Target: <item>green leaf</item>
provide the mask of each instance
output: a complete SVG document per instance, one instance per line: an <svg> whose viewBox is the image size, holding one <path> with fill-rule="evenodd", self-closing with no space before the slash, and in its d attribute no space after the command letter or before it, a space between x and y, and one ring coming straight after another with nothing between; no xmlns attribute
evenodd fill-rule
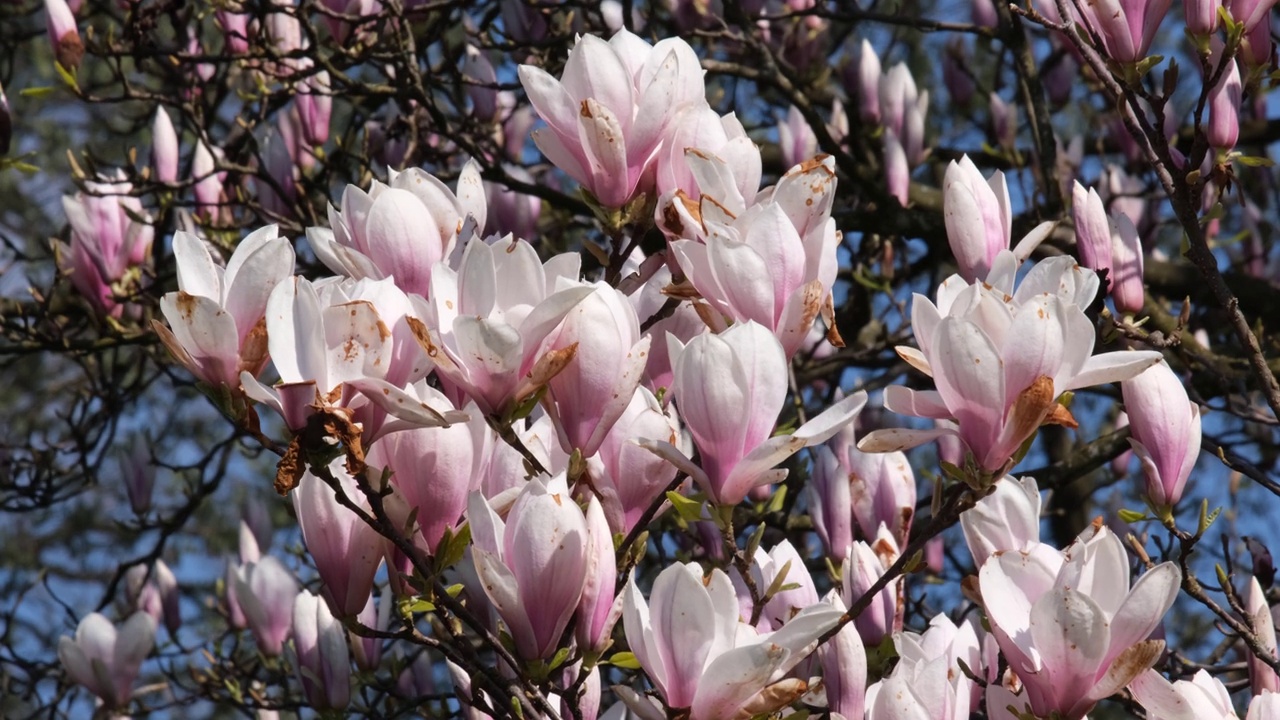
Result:
<svg viewBox="0 0 1280 720"><path fill-rule="evenodd" d="M41 98L49 96L55 92L56 88L49 86L41 86L37 87L31 87L22 89L18 93L20 97Z"/></svg>
<svg viewBox="0 0 1280 720"><path fill-rule="evenodd" d="M562 646L548 663L548 671L553 671L562 665L568 658L570 654L570 648Z"/></svg>
<svg viewBox="0 0 1280 720"><path fill-rule="evenodd" d="M1145 513L1140 511L1128 509L1121 509L1117 512L1120 519L1127 523L1134 523L1148 519L1148 515Z"/></svg>
<svg viewBox="0 0 1280 720"><path fill-rule="evenodd" d="M670 491L666 493L667 499L671 502L677 513L684 520L690 523L697 522L703 519L703 502L689 498L675 491Z"/></svg>
<svg viewBox="0 0 1280 720"><path fill-rule="evenodd" d="M55 70L65 85L78 92L79 90L77 81L74 75L59 63L55 61Z"/></svg>
<svg viewBox="0 0 1280 720"><path fill-rule="evenodd" d="M613 654L606 663L624 669L640 669L640 663L633 653L628 651L624 651Z"/></svg>
<svg viewBox="0 0 1280 720"><path fill-rule="evenodd" d="M426 613L435 611L436 607L435 604L423 598L419 597L409 601L407 605L407 611L411 613Z"/></svg>
<svg viewBox="0 0 1280 720"><path fill-rule="evenodd" d="M784 485L780 485L770 498L766 508L767 513L781 512L787 493L787 487Z"/></svg>
<svg viewBox="0 0 1280 720"><path fill-rule="evenodd" d="M1234 158L1234 161L1248 167L1270 167L1274 166L1274 161L1267 157L1240 155Z"/></svg>

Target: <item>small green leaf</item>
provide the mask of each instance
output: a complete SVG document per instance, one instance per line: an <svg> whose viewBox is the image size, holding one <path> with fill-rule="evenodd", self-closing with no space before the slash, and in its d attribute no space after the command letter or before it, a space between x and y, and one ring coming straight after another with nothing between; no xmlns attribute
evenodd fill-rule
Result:
<svg viewBox="0 0 1280 720"><path fill-rule="evenodd" d="M633 653L628 651L616 652L608 659L607 664L624 669L640 669L640 663Z"/></svg>
<svg viewBox="0 0 1280 720"><path fill-rule="evenodd" d="M568 658L570 654L570 648L562 646L548 663L548 671L553 671L560 667Z"/></svg>
<svg viewBox="0 0 1280 720"><path fill-rule="evenodd" d="M1148 519L1148 515L1145 513L1140 511L1128 509L1120 509L1117 514L1123 522L1130 523L1134 523Z"/></svg>
<svg viewBox="0 0 1280 720"><path fill-rule="evenodd" d="M42 98L53 94L57 89L49 85L36 87L25 88L19 91L19 96L23 97L38 98Z"/></svg>
<svg viewBox="0 0 1280 720"><path fill-rule="evenodd" d="M675 491L670 491L666 493L667 499L671 502L677 513L681 518L690 523L697 522L703 519L703 502L689 498Z"/></svg>
<svg viewBox="0 0 1280 720"><path fill-rule="evenodd" d="M769 500L766 510L767 513L781 512L787 493L787 487L781 484L772 495Z"/></svg>

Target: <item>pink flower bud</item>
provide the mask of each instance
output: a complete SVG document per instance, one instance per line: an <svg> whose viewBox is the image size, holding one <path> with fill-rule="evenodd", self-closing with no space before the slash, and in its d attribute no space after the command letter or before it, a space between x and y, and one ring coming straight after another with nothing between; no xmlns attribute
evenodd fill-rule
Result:
<svg viewBox="0 0 1280 720"><path fill-rule="evenodd" d="M292 624L292 601L298 594L298 585L292 574L282 563L272 556L265 556L255 563L240 566L235 570L234 578L236 599L261 652L268 656L278 656L283 648L283 642L289 635Z"/></svg>
<svg viewBox="0 0 1280 720"><path fill-rule="evenodd" d="M134 613L119 629L97 612L88 615L78 624L74 639L64 636L59 639L57 652L64 669L71 680L81 685L100 698L108 708L120 708L128 703L142 662L154 647L156 624L153 618L145 613Z"/></svg>
<svg viewBox="0 0 1280 720"><path fill-rule="evenodd" d="M864 38L854 59L845 65L844 80L846 91L856 103L863 122L870 124L879 124L881 117L881 112L879 96L879 89L881 74L881 60L869 42Z"/></svg>
<svg viewBox="0 0 1280 720"><path fill-rule="evenodd" d="M176 183L179 167L179 146L176 132L168 114L162 106L158 106L152 129L152 163L155 173L155 177L159 182L168 183Z"/></svg>
<svg viewBox="0 0 1280 720"><path fill-rule="evenodd" d="M497 91L496 85L498 81L495 69L485 53L472 45L467 45L461 68L467 95L471 100L473 113L477 119L483 122L489 122L494 119L497 109Z"/></svg>
<svg viewBox="0 0 1280 720"><path fill-rule="evenodd" d="M292 627L299 679L308 703L317 710L343 710L350 702L350 664L345 630L340 622L334 618L327 603L304 589L292 602Z"/></svg>
<svg viewBox="0 0 1280 720"><path fill-rule="evenodd" d="M590 651L604 651L621 608L616 605L614 592L617 576L612 532L600 502L593 496L589 501L585 515L588 538L586 579L579 605L577 623L575 627L576 635L581 646Z"/></svg>
<svg viewBox="0 0 1280 720"><path fill-rule="evenodd" d="M910 184L910 168L906 154L897 136L892 130L886 129L884 135L884 166L887 188L890 195L897 199L901 206L905 207L909 204Z"/></svg>
<svg viewBox="0 0 1280 720"><path fill-rule="evenodd" d="M242 54L248 51L248 24L249 18L247 14L235 12L228 10L217 10L216 15L217 21L222 30L226 51L231 54Z"/></svg>
<svg viewBox="0 0 1280 720"><path fill-rule="evenodd" d="M843 597L847 606L856 603L876 582L896 560L900 550L887 530L882 526L873 544L860 541L853 544L842 568L843 586ZM903 580L899 578L888 584L876 594L870 605L855 619L854 623L864 643L873 646L877 645L894 632L898 607L898 594Z"/></svg>
<svg viewBox="0 0 1280 720"><path fill-rule="evenodd" d="M1113 60L1123 63L1134 63L1145 58L1163 19L1170 7L1172 0L1109 0L1105 2L1082 5L1083 21L1092 31L1101 37L1106 54Z"/></svg>
<svg viewBox="0 0 1280 720"><path fill-rule="evenodd" d="M337 500L334 490L308 470L291 496L304 541L336 610L343 615L353 615L361 612L369 600L375 576L382 562L384 548L382 539L376 530ZM368 502L339 458L329 465L329 469L350 501L369 512Z"/></svg>
<svg viewBox="0 0 1280 720"><path fill-rule="evenodd" d="M1228 151L1234 147L1239 137L1239 114L1243 88L1239 67L1235 59L1231 59L1218 80L1209 91L1208 100L1209 113L1207 131L1207 137L1211 146L1221 151ZM1222 43L1215 39L1213 45L1214 51L1209 61L1210 72L1216 72L1223 59Z"/></svg>
<svg viewBox="0 0 1280 720"><path fill-rule="evenodd" d="M1189 401L1183 384L1170 367L1163 362L1120 384L1132 434L1130 442L1142 463L1148 496L1156 507L1170 507L1178 502L1200 452L1201 424L1199 407Z"/></svg>
<svg viewBox="0 0 1280 720"><path fill-rule="evenodd" d="M66 0L46 0L47 30L57 61L65 69L74 72L79 66L84 54L84 48L79 35L74 15Z"/></svg>
<svg viewBox="0 0 1280 720"><path fill-rule="evenodd" d="M329 72L321 70L306 77L300 84L295 101L298 111L304 138L312 147L319 147L325 144L330 132L330 121L333 99L330 88Z"/></svg>
<svg viewBox="0 0 1280 720"><path fill-rule="evenodd" d="M134 438L128 450L120 456L119 460L121 473L130 505L135 515L144 516L151 506L156 473L155 467L151 462L150 450L146 437L139 433Z"/></svg>
<svg viewBox="0 0 1280 720"><path fill-rule="evenodd" d="M1222 0L1184 0L1184 11L1187 30L1194 36L1203 37L1210 35L1216 32L1219 20L1218 13L1223 4Z"/></svg>

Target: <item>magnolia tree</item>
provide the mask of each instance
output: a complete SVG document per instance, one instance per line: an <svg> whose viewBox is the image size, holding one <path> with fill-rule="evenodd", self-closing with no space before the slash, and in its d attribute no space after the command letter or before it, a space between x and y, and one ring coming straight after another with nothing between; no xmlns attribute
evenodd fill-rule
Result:
<svg viewBox="0 0 1280 720"><path fill-rule="evenodd" d="M1272 1L973 2L972 7L763 0L573 3L284 0L203 3L18 0L0 7L0 230L4 434L1 440L0 713L6 717L405 717L962 720L1280 718L1273 545L1280 491L1277 463L1277 177L1271 169Z"/></svg>

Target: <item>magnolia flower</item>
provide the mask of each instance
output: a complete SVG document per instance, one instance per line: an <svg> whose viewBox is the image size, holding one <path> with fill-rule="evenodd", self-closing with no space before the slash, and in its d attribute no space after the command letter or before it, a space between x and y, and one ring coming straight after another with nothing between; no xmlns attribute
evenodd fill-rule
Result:
<svg viewBox="0 0 1280 720"><path fill-rule="evenodd" d="M892 132L900 141L910 165L918 164L925 158L924 137L924 125L929 99L928 91L918 91L914 78L905 63L896 63L879 80L879 106L881 122L885 129Z"/></svg>
<svg viewBox="0 0 1280 720"><path fill-rule="evenodd" d="M1246 599L1246 609L1250 616L1251 624L1262 647L1273 657L1277 656L1277 638L1275 622L1263 588L1256 576L1250 578L1249 590ZM1248 671L1251 690L1255 695L1280 692L1280 677L1273 668L1253 653L1251 649L1246 649Z"/></svg>
<svg viewBox="0 0 1280 720"><path fill-rule="evenodd" d="M868 688L866 698L867 720L964 720L970 717L970 686L969 682L953 683L952 678L955 673L947 657L941 656L929 660L915 657L901 658L888 677Z"/></svg>
<svg viewBox="0 0 1280 720"><path fill-rule="evenodd" d="M264 318L269 298L277 285L291 276L294 268L294 252L287 239L278 236L278 226L270 225L251 233L238 244L225 268L216 264L204 241L187 232L179 231L174 235L173 246L180 291L167 293L161 300L161 309L169 325L169 329L156 322L153 326L164 344L179 362L201 381L215 387L224 386L234 393L239 392L241 372L257 377L267 360L267 325Z"/></svg>
<svg viewBox="0 0 1280 720"><path fill-rule="evenodd" d="M61 271L70 277L73 285L97 311L119 318L125 309L117 300L117 296L131 294L141 281L140 272L149 266L154 230L151 219L138 198L131 196L132 185L124 180L124 174L118 171L113 177L85 183L85 192L78 193L73 197L63 196L62 204L71 228L69 244L55 241L58 264Z"/></svg>
<svg viewBox="0 0 1280 720"><path fill-rule="evenodd" d="M590 537L585 516L570 496L565 476L561 474L551 478L530 480L503 521L480 493L473 493L468 504L468 515L474 546L472 550L476 572L481 586L511 635L518 655L527 660L548 659L555 653L564 630L579 604L588 578Z"/></svg>
<svg viewBox="0 0 1280 720"><path fill-rule="evenodd" d="M669 463L640 446L636 441L656 440L666 442L680 449L683 454L689 455L693 449L685 441L673 405L664 409L651 391L644 387L638 387L627 407L603 439L595 455L588 459L588 470L594 487L600 498L611 528L616 532L628 533L640 521L646 511L675 477L677 469Z"/></svg>
<svg viewBox="0 0 1280 720"><path fill-rule="evenodd" d="M1171 0L1106 0L1102 2L1081 4L1080 8L1084 24L1094 33L1100 37L1108 57L1120 63L1134 63L1146 58L1148 51L1162 20L1170 8Z"/></svg>
<svg viewBox="0 0 1280 720"><path fill-rule="evenodd" d="M831 406L789 435L770 436L785 401L787 390L786 358L776 338L764 327L749 321L735 325L721 334L702 334L685 345L668 335L675 376L671 392L699 451L701 467L696 466L676 448L666 442L648 441L642 444L690 474L714 503L732 505L742 501L753 487L780 482L788 472L775 466L803 448L820 443L854 420L866 400L866 392L855 393ZM725 418L734 418L736 422L726 423Z"/></svg>
<svg viewBox="0 0 1280 720"><path fill-rule="evenodd" d="M120 708L128 703L142 662L153 649L156 627L155 619L143 612L135 613L118 629L101 614L94 612L82 619L77 628L74 639L66 636L60 638L57 651L59 659L71 680L81 685L100 698L108 708Z"/></svg>
<svg viewBox="0 0 1280 720"><path fill-rule="evenodd" d="M851 544L841 569L843 596L847 605L853 605L878 581L899 557L900 549L885 526L881 525L877 534L871 543L860 541ZM857 616L854 622L864 642L871 645L877 645L899 628L898 615L898 597L903 581L900 577L889 583L875 595L870 605Z"/></svg>
<svg viewBox="0 0 1280 720"><path fill-rule="evenodd" d="M1039 718L1058 712L1065 720L1080 720L1100 699L1113 695L1154 663L1163 651L1163 640L1147 640L1177 596L1182 576L1174 562L1163 563L1144 574L1130 590L1128 559L1122 542L1102 524L1087 529L1065 552L1040 544L1027 551L1011 551L993 556L980 569L979 584L988 619L1001 651L1025 688L1017 703Z"/></svg>
<svg viewBox="0 0 1280 720"><path fill-rule="evenodd" d="M899 546L905 546L916 504L916 482L907 457L902 453L864 453L856 448L852 425L846 425L824 444L811 448L814 461L809 495L815 528L833 560L843 560L846 549L853 540L851 520L855 522L862 538L874 538L882 523L887 527Z"/></svg>
<svg viewBox="0 0 1280 720"><path fill-rule="evenodd" d="M297 658L297 671L307 702L317 710L344 710L350 702L350 663L345 628L332 614L327 603L307 590L303 590L296 597L292 605L293 640Z"/></svg>
<svg viewBox="0 0 1280 720"><path fill-rule="evenodd" d="M518 238L535 238L542 207L542 198L513 190L504 185L485 181L484 185L488 214L487 220L484 225L491 232L498 235L512 235ZM533 185L536 181L524 168L516 166L503 168L506 175L520 182Z"/></svg>
<svg viewBox="0 0 1280 720"><path fill-rule="evenodd" d="M1201 422L1199 407L1188 399L1185 387L1167 363L1161 362L1120 384L1131 431L1130 444L1141 462L1148 496L1156 507L1171 507L1180 499L1200 452Z"/></svg>
<svg viewBox="0 0 1280 720"><path fill-rule="evenodd" d="M702 156L713 156L724 162L733 178L732 185L742 198L753 198L759 189L762 171L762 163L759 149L751 139L735 114L719 115L703 101L686 107L674 120L668 138L658 156L656 170L657 192L664 196L683 193L682 197L698 199L704 191L701 183L708 183L707 192L719 193L722 186L708 177L699 163Z"/></svg>
<svg viewBox="0 0 1280 720"><path fill-rule="evenodd" d="M948 668L948 678L958 697L967 696L969 701L968 708L955 708L962 716L977 709L981 702L981 685L977 677L989 684L996 683L1000 669L998 658L999 649L994 638L982 629L980 622L973 614L957 627L947 615L940 613L931 620L925 634L906 632L894 634L895 649L904 662L923 667L941 660L944 667Z"/></svg>
<svg viewBox="0 0 1280 720"><path fill-rule="evenodd" d="M339 209L329 206L330 228L308 227L307 237L318 258L334 272L354 278L382 279L389 277L407 293L428 294L434 267L450 256L457 243L466 241L472 234L464 232L464 226L473 222L475 234L482 233L487 216L486 200L478 164L473 159L465 164L458 178L456 193L430 174L416 168L399 173L389 170L389 185L373 180L367 192L349 184L344 192Z"/></svg>
<svg viewBox="0 0 1280 720"><path fill-rule="evenodd" d="M705 92L700 63L691 46L679 38L666 39L653 46L623 29L607 42L591 35L580 36L567 61L560 81L535 66L521 65L518 74L533 107L548 127L533 132L534 142L551 162L579 182L603 208L620 208L641 194L652 194L652 168L670 123L685 105L704 100Z"/></svg>
<svg viewBox="0 0 1280 720"><path fill-rule="evenodd" d="M285 640L291 632L293 602L298 593L298 584L289 570L273 556L263 556L255 562L246 563L236 568L233 575L236 602L257 642L259 649L264 655L275 656L280 655Z"/></svg>
<svg viewBox="0 0 1280 720"><path fill-rule="evenodd" d="M762 632L778 629L795 614L820 602L814 582L801 557L789 540L783 540L767 553L758 545L749 570L758 592L763 592L770 587L777 587L778 591L769 598L761 608L755 627ZM739 604L741 618L748 619L757 616L750 589L736 568L731 568L730 575Z"/></svg>
<svg viewBox="0 0 1280 720"><path fill-rule="evenodd" d="M835 626L843 612L823 602L800 611L776 632L759 634L739 620L739 608L729 577L716 568L706 578L697 563L675 564L664 569L656 579L647 602L631 577L624 591L623 619L625 631L631 650L669 708L689 708L690 720L712 720L771 713L803 694L807 686L802 680L785 678L788 672L811 652L818 637ZM654 708L640 697L626 692L619 697L643 717L652 717Z"/></svg>
<svg viewBox="0 0 1280 720"><path fill-rule="evenodd" d="M529 396L571 362L575 349L547 352L543 342L574 307L594 291L593 286L578 284L580 256L566 253L542 263L530 243L509 237L484 241L477 238L467 243L457 270L440 263L434 267L430 293L421 314L426 322L413 324L417 338L436 365L437 374L467 394L486 413L496 413Z"/></svg>
<svg viewBox="0 0 1280 720"><path fill-rule="evenodd" d="M1083 387L1128 379L1158 361L1162 355L1152 351L1121 351L1091 356L1096 332L1083 310L1092 300L1099 284L1095 274L1066 257L1049 258L1032 268L1015 290L1013 277L1018 263L1011 252L1001 253L986 283L968 285L958 275L947 279L938 290L938 306L917 293L912 304L913 327L920 350L899 346L898 353L916 369L934 378L938 391L917 391L893 385L885 390L885 407L896 412L928 418L956 420L958 428L874 430L857 444L864 451L904 450L946 434L958 434L983 473L1004 473L1019 448L1043 423L1075 424L1069 413L1054 402L1061 393Z"/></svg>
<svg viewBox="0 0 1280 720"><path fill-rule="evenodd" d="M1208 92L1208 119L1206 134L1210 145L1219 151L1229 151L1234 147L1239 137L1239 114L1242 100L1243 86L1239 65L1234 58L1225 59L1227 65L1218 80ZM1224 61L1224 47L1221 41L1215 38L1212 44L1213 51L1208 64L1210 73L1214 73L1220 64Z"/></svg>
<svg viewBox="0 0 1280 720"><path fill-rule="evenodd" d="M1099 194L1092 188L1087 191L1076 181L1073 186L1073 203L1072 210L1076 231L1077 248L1082 265L1099 272L1106 270L1111 293L1120 312L1135 313L1140 311L1144 302L1143 273L1144 258L1137 230L1126 215L1116 212L1108 217Z"/></svg>
<svg viewBox="0 0 1280 720"><path fill-rule="evenodd" d="M47 33L57 60L62 67L70 71L77 69L84 55L84 47L77 29L74 15L66 0L45 0L47 16L46 21Z"/></svg>
<svg viewBox="0 0 1280 720"><path fill-rule="evenodd" d="M1197 671L1191 681L1179 680L1171 683L1154 670L1147 670L1135 678L1128 686L1135 701L1145 709L1149 720L1238 720L1229 693L1220 680L1202 669Z"/></svg>
<svg viewBox="0 0 1280 720"><path fill-rule="evenodd" d="M333 489L307 470L291 496L304 542L336 610L343 615L355 615L365 607L371 594L374 579L383 558L383 540L376 530L339 502ZM367 499L345 467L345 458L339 456L327 467L348 499L367 513L371 514Z"/></svg>
<svg viewBox="0 0 1280 720"><path fill-rule="evenodd" d="M744 197L736 180L735 170L720 157L692 152L686 155L702 193L697 203L679 193L664 195L658 204L657 220L667 237L678 264L699 295L719 314L739 322L751 320L771 329L781 341L789 358L800 348L820 311L830 320L832 313L830 294L837 268L836 250L841 238L830 215L835 188L834 159L825 156L792 168L773 186L750 198ZM706 313L700 315L716 331L726 324Z"/></svg>
<svg viewBox="0 0 1280 720"><path fill-rule="evenodd" d="M971 508L961 514L960 523L976 569L981 568L988 558L997 553L1009 551L1028 551L1039 543L1041 500L1037 483L1033 477L1014 478L1007 476L995 483L993 492L980 500Z"/></svg>
<svg viewBox="0 0 1280 720"><path fill-rule="evenodd" d="M1264 692L1253 697L1249 705L1246 720L1272 720L1280 715L1280 692Z"/></svg>
<svg viewBox="0 0 1280 720"><path fill-rule="evenodd" d="M1008 249L1011 241L1012 220L1010 199L1004 174L998 170L988 179L984 179L975 164L965 155L959 162L953 161L949 164L944 178L943 207L948 240L962 277L970 283L987 277L1001 252ZM1025 236L1012 251L1019 261L1027 258L1053 228L1052 223L1042 223Z"/></svg>
<svg viewBox="0 0 1280 720"><path fill-rule="evenodd" d="M152 127L152 163L157 181L171 184L177 181L180 160L178 139L176 131L168 114L162 105L158 105Z"/></svg>
<svg viewBox="0 0 1280 720"><path fill-rule="evenodd" d="M558 330L547 337L544 348L548 352L573 352L573 360L547 384L546 402L559 432L563 449L568 452L578 449L585 458L596 453L610 429L628 407L645 370L651 337L641 334L638 318L626 296L606 282L587 285L593 291L566 314Z"/></svg>
<svg viewBox="0 0 1280 720"><path fill-rule="evenodd" d="M131 509L135 515L143 516L151 507L156 475L156 467L151 461L150 448L146 436L139 433L118 457L119 467Z"/></svg>

